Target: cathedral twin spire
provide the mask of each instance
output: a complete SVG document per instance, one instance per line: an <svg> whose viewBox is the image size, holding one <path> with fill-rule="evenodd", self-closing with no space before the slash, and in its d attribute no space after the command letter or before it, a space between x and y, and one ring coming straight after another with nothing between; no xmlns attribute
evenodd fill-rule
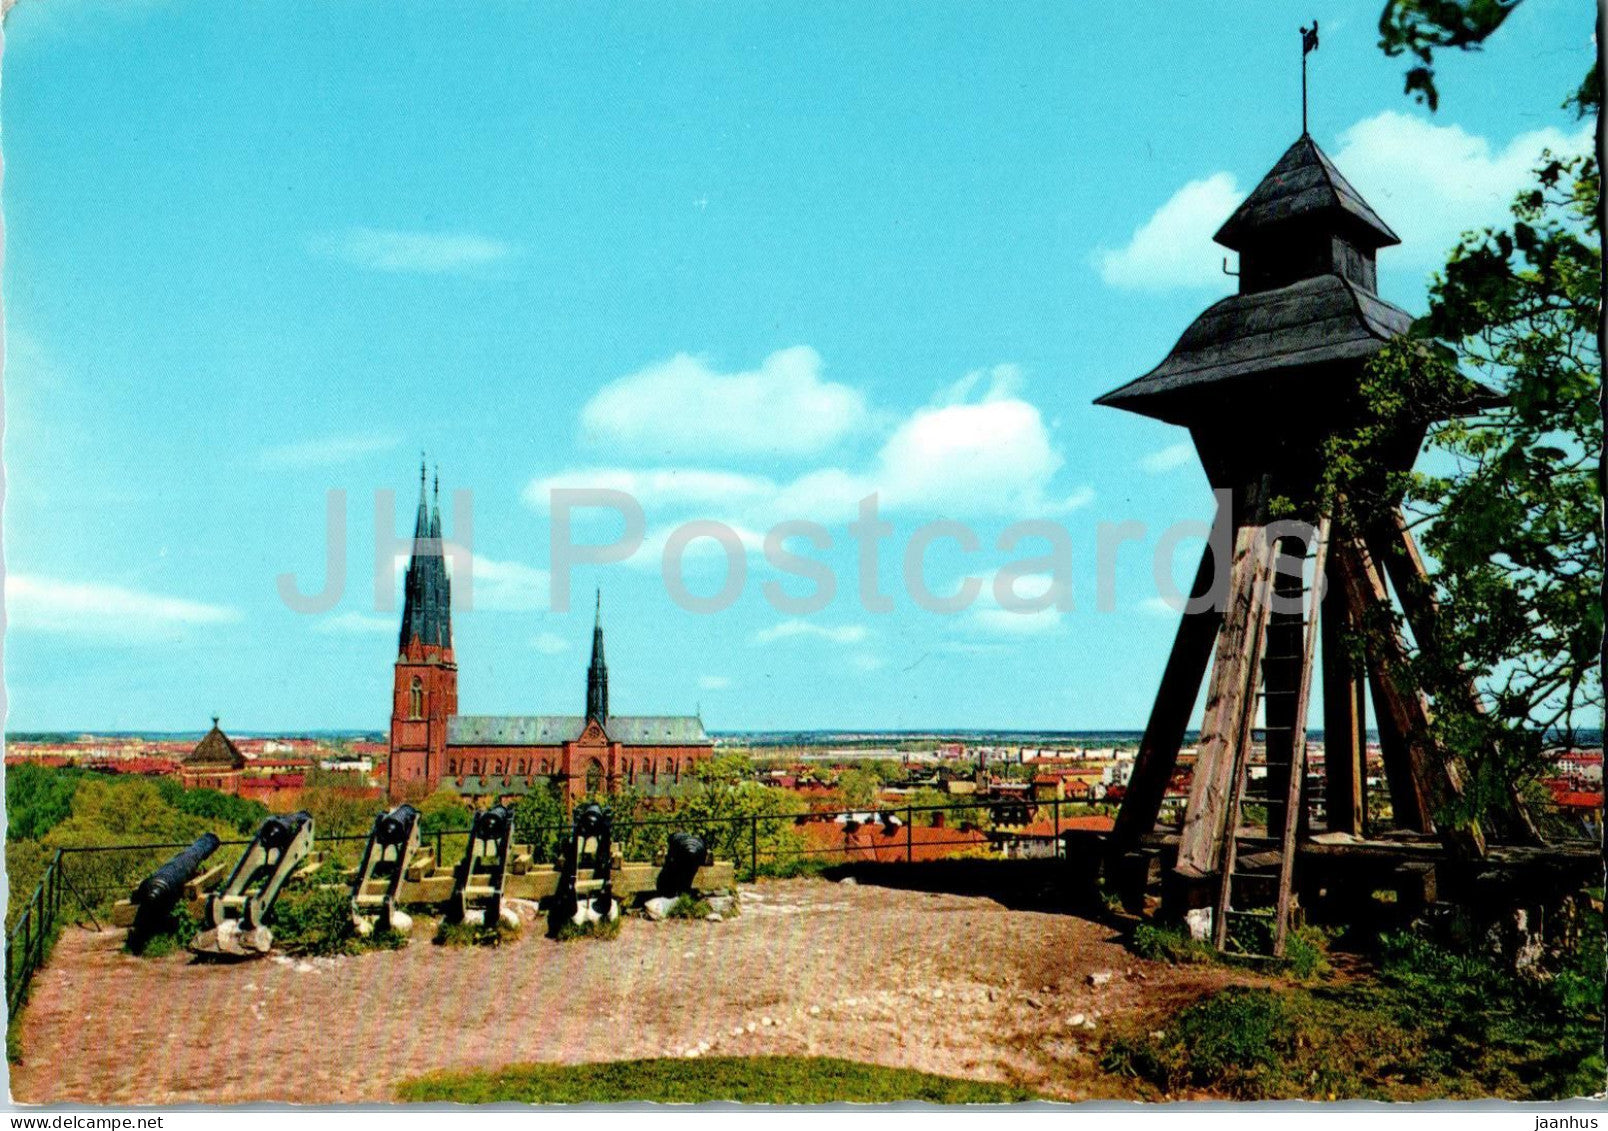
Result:
<svg viewBox="0 0 1608 1131"><path fill-rule="evenodd" d="M415 642L425 649L449 653L452 649L450 579L446 571L439 504L439 475L435 480L433 497L426 494L426 469L421 461L419 499L412 554L406 574L404 607L398 650L405 653ZM608 717L608 678L601 621L601 591L597 595L591 658L587 680L586 718L606 724Z"/></svg>
<svg viewBox="0 0 1608 1131"><path fill-rule="evenodd" d="M426 493L426 469L421 459L420 492L411 559L406 573L405 598L398 650L404 652L416 642L425 648L448 652L452 649L450 581L446 570L439 505L439 474L435 479L433 503Z"/></svg>

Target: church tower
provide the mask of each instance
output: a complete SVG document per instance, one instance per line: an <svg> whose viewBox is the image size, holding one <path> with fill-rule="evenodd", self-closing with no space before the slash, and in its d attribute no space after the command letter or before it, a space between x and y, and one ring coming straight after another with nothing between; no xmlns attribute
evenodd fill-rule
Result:
<svg viewBox="0 0 1608 1131"><path fill-rule="evenodd" d="M601 599L599 590L597 597L591 660L588 671L586 717L588 721L596 721L606 728L608 717L608 675L604 655L603 631L601 625Z"/></svg>
<svg viewBox="0 0 1608 1131"><path fill-rule="evenodd" d="M437 476L433 508L425 492L425 469L421 462L419 499L412 553L406 575L405 596L394 675L389 762L389 793L396 799L411 788L432 788L443 775L448 717L457 714L457 671L452 648L450 586L443 549Z"/></svg>

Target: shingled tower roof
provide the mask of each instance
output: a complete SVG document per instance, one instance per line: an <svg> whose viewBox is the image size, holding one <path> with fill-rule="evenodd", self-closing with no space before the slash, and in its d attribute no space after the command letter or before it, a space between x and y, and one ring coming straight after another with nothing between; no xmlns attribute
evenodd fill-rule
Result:
<svg viewBox="0 0 1608 1131"><path fill-rule="evenodd" d="M1212 305L1185 331L1167 357L1150 372L1097 398L1096 402L1185 426L1220 417L1229 401L1270 405L1298 396L1304 404L1334 406L1355 386L1361 364L1413 324L1411 316L1377 296L1376 251L1400 241L1304 132L1216 233L1216 241L1240 253L1239 292Z"/></svg>
<svg viewBox="0 0 1608 1131"><path fill-rule="evenodd" d="M230 738L221 731L215 715L212 729L203 737L194 749L183 761L186 767L224 767L236 770L242 769L245 764L245 758Z"/></svg>
<svg viewBox="0 0 1608 1131"><path fill-rule="evenodd" d="M450 602L450 581L446 570L441 531L437 479L436 502L432 511L426 494L425 469L421 461L420 492L412 554L405 580L405 602L400 631L399 651L406 651L415 641L424 647L446 651L452 648Z"/></svg>
<svg viewBox="0 0 1608 1131"><path fill-rule="evenodd" d="M1348 182L1308 134L1303 134L1285 153L1213 237L1216 242L1236 251L1276 235L1288 225L1305 221L1328 221L1346 230L1353 240L1372 249L1400 244L1399 238Z"/></svg>

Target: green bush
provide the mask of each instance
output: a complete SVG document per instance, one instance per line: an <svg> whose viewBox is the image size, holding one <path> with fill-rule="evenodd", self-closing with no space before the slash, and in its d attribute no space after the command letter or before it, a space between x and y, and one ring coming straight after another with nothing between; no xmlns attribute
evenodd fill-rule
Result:
<svg viewBox="0 0 1608 1131"><path fill-rule="evenodd" d="M1533 977L1514 977L1494 961L1417 934L1390 934L1376 941L1376 971L1312 987L1230 988L1176 1013L1159 1037L1118 1032L1106 1043L1101 1062L1105 1070L1142 1080L1165 1095L1193 1090L1240 1099L1278 1098L1420 1100L1494 1096L1513 1100L1552 1100L1595 1093L1608 1075L1603 1056L1603 938L1601 916L1584 922L1579 946ZM1303 978L1320 977L1328 968L1324 937L1318 930L1302 929L1288 937L1288 972ZM1135 933L1134 949L1148 957L1168 958L1177 940L1153 929Z"/></svg>
<svg viewBox="0 0 1608 1131"><path fill-rule="evenodd" d="M127 953L148 958L158 958L165 957L187 948L200 929L200 924L190 912L187 905L180 901L162 928L140 937L131 930L125 938L124 948Z"/></svg>
<svg viewBox="0 0 1608 1131"><path fill-rule="evenodd" d="M1185 932L1141 922L1135 928L1129 944L1131 950L1139 957L1153 961L1162 961L1175 965L1210 963L1216 960L1216 952L1205 942L1194 939Z"/></svg>
<svg viewBox="0 0 1608 1131"><path fill-rule="evenodd" d="M707 901L696 897L689 893L681 893L666 913L666 918L698 920L705 919L713 909Z"/></svg>
<svg viewBox="0 0 1608 1131"><path fill-rule="evenodd" d="M1324 932L1314 927L1307 926L1289 932L1286 937L1284 960L1288 971L1298 979L1307 980L1325 977L1333 972L1327 953L1328 937Z"/></svg>
<svg viewBox="0 0 1608 1131"><path fill-rule="evenodd" d="M294 891L282 891L269 916L275 947L290 955L321 956L354 953L358 943L351 917L350 894L345 888L318 886Z"/></svg>
<svg viewBox="0 0 1608 1131"><path fill-rule="evenodd" d="M1291 1060L1297 1044L1296 1026L1282 997L1268 989L1233 986L1180 1012L1162 1038L1116 1038L1107 1047L1100 1063L1106 1071L1145 1078L1168 1094L1192 1087L1244 1100L1262 1099L1277 1093L1284 1065Z"/></svg>

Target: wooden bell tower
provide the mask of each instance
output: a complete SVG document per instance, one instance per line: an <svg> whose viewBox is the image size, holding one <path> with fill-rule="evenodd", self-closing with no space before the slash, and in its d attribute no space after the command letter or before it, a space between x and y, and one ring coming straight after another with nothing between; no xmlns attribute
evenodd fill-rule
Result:
<svg viewBox="0 0 1608 1131"><path fill-rule="evenodd" d="M1434 817L1455 807L1465 787L1464 769L1431 741L1431 703L1411 677L1405 641L1355 631L1396 595L1418 642L1433 640L1431 591L1404 520L1358 530L1319 501L1324 440L1357 427L1364 418L1359 389L1365 362L1413 321L1376 294L1376 252L1400 241L1304 132L1214 237L1240 256L1239 291L1200 314L1160 366L1096 401L1187 428L1223 508L1233 559L1219 563L1207 547L1138 752L1135 770L1108 845L1108 875L1147 843L1174 838L1155 826L1202 681L1210 667L1206 707L1175 859L1164 880L1168 911L1211 906L1214 941L1224 947L1235 915L1272 916L1264 938L1282 955L1299 844L1315 835L1337 843L1377 836L1436 834L1456 853L1484 854L1484 833L1474 820L1438 829ZM1373 702L1392 814L1387 826L1366 827L1368 705ZM1321 800L1306 788L1310 692L1321 661L1325 770ZM1436 413L1429 411L1409 431L1381 442L1380 463L1409 469ZM1251 755L1260 733L1266 774L1256 774Z"/></svg>

